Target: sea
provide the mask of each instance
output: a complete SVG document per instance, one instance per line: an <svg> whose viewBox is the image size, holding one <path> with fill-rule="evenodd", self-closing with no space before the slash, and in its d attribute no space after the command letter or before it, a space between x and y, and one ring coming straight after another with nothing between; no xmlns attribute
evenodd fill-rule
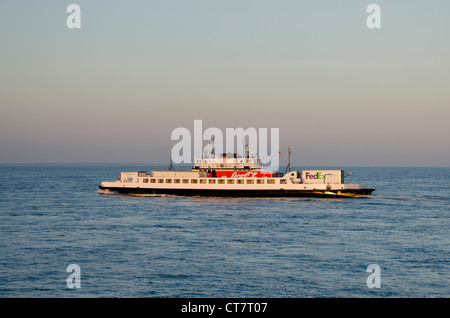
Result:
<svg viewBox="0 0 450 318"><path fill-rule="evenodd" d="M99 191L100 181L115 181L122 171L148 171L168 168L149 165L34 165L14 166L0 166L0 298L245 298L446 298L450 296L450 168L396 167L344 167L347 183L364 183L376 189L371 196L345 199L291 198L216 198L173 196L135 196L110 194ZM318 168L323 169L339 169L343 167L292 167L297 170Z"/></svg>

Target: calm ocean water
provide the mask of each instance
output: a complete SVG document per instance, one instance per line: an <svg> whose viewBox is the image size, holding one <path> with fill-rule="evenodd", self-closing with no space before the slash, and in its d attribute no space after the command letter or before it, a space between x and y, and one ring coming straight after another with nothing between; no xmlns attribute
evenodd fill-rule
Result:
<svg viewBox="0 0 450 318"><path fill-rule="evenodd" d="M1 166L0 171L0 297L287 297L450 297L450 168L344 168L354 174L345 181L356 183L365 183L377 189L371 197L358 199L257 198L140 197L100 194L97 187L101 181L115 180L121 171L149 170L162 167L85 166ZM65 281L70 274L66 270L69 264L78 264L81 270L81 289L69 289ZM370 264L377 264L381 270L381 288L368 288L366 281L370 273L365 271Z"/></svg>

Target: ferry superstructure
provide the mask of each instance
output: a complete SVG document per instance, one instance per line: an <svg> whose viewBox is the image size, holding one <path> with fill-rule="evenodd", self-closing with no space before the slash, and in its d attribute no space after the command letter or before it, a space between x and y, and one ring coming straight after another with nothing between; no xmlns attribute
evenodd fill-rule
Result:
<svg viewBox="0 0 450 318"><path fill-rule="evenodd" d="M122 172L117 180L112 182L102 182L99 188L106 191L112 191L124 194L162 194L192 196L261 197L355 197L370 195L375 189L369 188L364 184L344 183L344 170L314 170L292 171L282 174L275 172L262 170L260 158L237 158L234 154L231 158L224 155L216 158L196 159L191 171L155 170L148 172L144 171Z"/></svg>

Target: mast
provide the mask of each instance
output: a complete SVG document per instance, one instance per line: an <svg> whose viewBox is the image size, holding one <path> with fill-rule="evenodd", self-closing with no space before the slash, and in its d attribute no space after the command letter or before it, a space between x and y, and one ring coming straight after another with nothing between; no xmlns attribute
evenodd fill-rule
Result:
<svg viewBox="0 0 450 318"><path fill-rule="evenodd" d="M287 174L286 173L291 171L291 167L290 160L291 150L289 146L288 151L288 162L286 167L283 173L283 174Z"/></svg>
<svg viewBox="0 0 450 318"><path fill-rule="evenodd" d="M290 161L291 153L290 147L288 147L288 163L289 173L291 170L291 165Z"/></svg>
<svg viewBox="0 0 450 318"><path fill-rule="evenodd" d="M173 171L174 169L172 161L171 154L170 155L170 163L168 169L169 171Z"/></svg>

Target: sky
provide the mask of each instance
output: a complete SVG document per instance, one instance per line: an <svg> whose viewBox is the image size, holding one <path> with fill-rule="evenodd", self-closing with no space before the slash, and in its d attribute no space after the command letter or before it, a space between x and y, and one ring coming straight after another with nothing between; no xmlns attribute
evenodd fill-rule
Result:
<svg viewBox="0 0 450 318"><path fill-rule="evenodd" d="M0 163L167 163L172 147L178 142L171 140L171 132L178 127L194 129L194 120L202 120L203 128L279 128L282 165L287 159L287 148L291 147L293 165L349 166L450 166L450 1L314 0L194 0L126 1L0 0ZM81 29L67 28L67 5L77 3L81 9ZM378 4L381 9L381 29L367 28L367 5Z"/></svg>

